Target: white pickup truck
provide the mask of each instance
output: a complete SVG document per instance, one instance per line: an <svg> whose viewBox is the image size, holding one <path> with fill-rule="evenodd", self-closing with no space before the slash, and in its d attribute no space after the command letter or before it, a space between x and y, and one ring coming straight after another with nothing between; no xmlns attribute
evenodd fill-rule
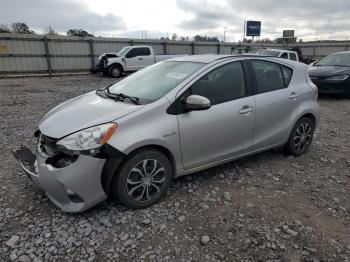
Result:
<svg viewBox="0 0 350 262"><path fill-rule="evenodd" d="M298 53L294 51L290 50L274 49L261 49L256 53L259 55L265 56L269 56L278 57L290 60L299 61Z"/></svg>
<svg viewBox="0 0 350 262"><path fill-rule="evenodd" d="M128 46L123 48L117 53L110 52L101 54L98 59L97 63L92 72L102 72L106 75L113 77L120 77L123 72L131 72L139 70L148 66L164 60L169 59L175 57L184 56L187 54L175 55L155 55L152 46Z"/></svg>

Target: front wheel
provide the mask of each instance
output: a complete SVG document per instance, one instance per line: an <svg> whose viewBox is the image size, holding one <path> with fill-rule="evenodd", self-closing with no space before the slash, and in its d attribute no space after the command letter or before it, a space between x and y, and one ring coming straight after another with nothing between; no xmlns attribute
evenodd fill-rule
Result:
<svg viewBox="0 0 350 262"><path fill-rule="evenodd" d="M110 76L116 78L117 78L121 77L122 73L122 70L120 66L116 65L111 65L108 71L109 75Z"/></svg>
<svg viewBox="0 0 350 262"><path fill-rule="evenodd" d="M289 153L295 156L299 156L305 153L309 148L312 142L315 125L314 121L311 119L307 117L302 117L302 118L298 120L293 129L291 133L288 141L285 147L288 153Z"/></svg>
<svg viewBox="0 0 350 262"><path fill-rule="evenodd" d="M134 209L147 207L159 201L169 187L172 176L172 168L169 159L162 153L156 150L151 149L149 150L143 150L135 153L129 157L115 176L113 183L113 192L115 197L120 200L121 203L130 208Z"/></svg>

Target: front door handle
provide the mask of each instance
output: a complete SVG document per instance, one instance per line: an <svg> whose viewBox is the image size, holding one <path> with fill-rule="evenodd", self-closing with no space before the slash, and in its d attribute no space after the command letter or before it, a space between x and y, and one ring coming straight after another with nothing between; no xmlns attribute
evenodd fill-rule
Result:
<svg viewBox="0 0 350 262"><path fill-rule="evenodd" d="M141 57L139 58L137 59L139 60L143 60L143 58Z"/></svg>
<svg viewBox="0 0 350 262"><path fill-rule="evenodd" d="M244 105L246 106L243 106L239 112L241 114L247 114L253 111L253 107L248 105Z"/></svg>
<svg viewBox="0 0 350 262"><path fill-rule="evenodd" d="M289 99L293 100L297 98L297 96L298 96L296 92L292 92L289 97Z"/></svg>

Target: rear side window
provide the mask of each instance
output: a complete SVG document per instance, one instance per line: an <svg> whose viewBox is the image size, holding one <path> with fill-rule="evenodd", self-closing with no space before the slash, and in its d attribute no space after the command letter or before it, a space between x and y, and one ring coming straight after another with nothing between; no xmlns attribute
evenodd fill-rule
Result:
<svg viewBox="0 0 350 262"><path fill-rule="evenodd" d="M145 48L139 48L139 56L146 56L150 55L150 49L147 47L143 47Z"/></svg>
<svg viewBox="0 0 350 262"><path fill-rule="evenodd" d="M279 64L271 62L259 60L252 60L251 63L254 73L256 82L257 92L258 94L262 93L269 92L285 88L286 87L283 73Z"/></svg>
<svg viewBox="0 0 350 262"><path fill-rule="evenodd" d="M289 53L290 59L296 61L297 61L297 57L295 53Z"/></svg>
<svg viewBox="0 0 350 262"><path fill-rule="evenodd" d="M244 72L242 66L241 62L234 62L222 66L218 68L214 69L192 85L190 90L191 94L200 95L206 97L211 101L212 105L218 104L230 101L246 96L246 92Z"/></svg>

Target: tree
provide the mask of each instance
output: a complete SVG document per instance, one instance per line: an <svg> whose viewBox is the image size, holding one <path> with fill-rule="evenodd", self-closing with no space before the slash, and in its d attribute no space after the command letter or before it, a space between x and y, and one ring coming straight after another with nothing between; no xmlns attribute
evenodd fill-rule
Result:
<svg viewBox="0 0 350 262"><path fill-rule="evenodd" d="M215 42L219 42L219 39L217 37L213 37L207 36L196 35L195 37L194 35L194 40L197 41L204 41Z"/></svg>
<svg viewBox="0 0 350 262"><path fill-rule="evenodd" d="M0 33L11 33L11 29L6 25L4 24L0 24Z"/></svg>
<svg viewBox="0 0 350 262"><path fill-rule="evenodd" d="M67 35L70 36L88 37L90 37L94 35L92 34L91 34L86 31L82 29L71 29L67 31Z"/></svg>
<svg viewBox="0 0 350 262"><path fill-rule="evenodd" d="M11 25L12 29L13 34L14 33L25 34L33 34L35 33L32 29L31 31L29 27L26 23L20 22L16 22Z"/></svg>
<svg viewBox="0 0 350 262"><path fill-rule="evenodd" d="M171 40L177 40L178 36L177 34L173 34L171 38Z"/></svg>

